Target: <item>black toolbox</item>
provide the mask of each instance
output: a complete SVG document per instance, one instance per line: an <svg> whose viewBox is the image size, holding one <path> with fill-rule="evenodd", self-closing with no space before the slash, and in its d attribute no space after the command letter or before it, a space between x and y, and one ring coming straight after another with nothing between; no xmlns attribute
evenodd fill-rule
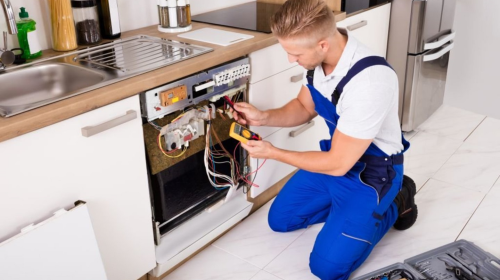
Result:
<svg viewBox="0 0 500 280"><path fill-rule="evenodd" d="M485 251L475 245L471 242L464 240L459 240L408 259L401 263L397 263L359 277L355 278L351 280L397 280L401 279L414 280L422 280L420 279L432 280L500 280L500 259Z"/></svg>

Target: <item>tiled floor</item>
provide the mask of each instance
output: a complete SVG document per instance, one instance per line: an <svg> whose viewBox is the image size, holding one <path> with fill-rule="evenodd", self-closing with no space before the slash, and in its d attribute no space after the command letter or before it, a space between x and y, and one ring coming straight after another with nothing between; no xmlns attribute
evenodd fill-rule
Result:
<svg viewBox="0 0 500 280"><path fill-rule="evenodd" d="M401 232L392 230L381 240L365 263L351 276L355 277L397 262L401 262L410 257L459 239L469 240L496 256L500 257L500 221L498 217L500 208L500 121L459 109L444 106L414 132L406 136L410 139L412 147L406 155L405 173L415 180L419 189L416 199L419 209L419 217L416 224L408 230ZM196 280L214 279L249 280L296 280L318 279L309 272L308 259L315 239L322 226L321 224L291 233L276 233L271 231L267 224L268 203L202 252L166 277L165 280L179 280L183 279Z"/></svg>

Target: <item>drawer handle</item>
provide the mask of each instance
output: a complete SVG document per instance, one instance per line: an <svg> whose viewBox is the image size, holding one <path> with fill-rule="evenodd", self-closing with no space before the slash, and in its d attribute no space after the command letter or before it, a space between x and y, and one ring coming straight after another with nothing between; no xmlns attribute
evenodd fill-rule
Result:
<svg viewBox="0 0 500 280"><path fill-rule="evenodd" d="M315 125L315 121L312 120L303 126L298 129L294 131L291 131L289 134L290 137L296 137L298 136L307 130L311 128Z"/></svg>
<svg viewBox="0 0 500 280"><path fill-rule="evenodd" d="M137 118L137 112L133 110L128 110L125 115L109 121L95 126L89 126L82 128L82 136L86 137L90 137L110 129L135 119Z"/></svg>
<svg viewBox="0 0 500 280"><path fill-rule="evenodd" d="M303 75L301 72L301 74L294 76L291 77L290 80L292 83L296 83L302 81L303 79Z"/></svg>
<svg viewBox="0 0 500 280"><path fill-rule="evenodd" d="M365 20L363 20L360 22L349 26L348 25L346 29L350 31L353 31L367 25L369 23Z"/></svg>

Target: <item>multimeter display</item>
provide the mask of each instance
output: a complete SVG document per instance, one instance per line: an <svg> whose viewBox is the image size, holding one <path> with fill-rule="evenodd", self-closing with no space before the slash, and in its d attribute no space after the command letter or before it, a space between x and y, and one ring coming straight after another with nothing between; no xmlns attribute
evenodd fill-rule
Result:
<svg viewBox="0 0 500 280"><path fill-rule="evenodd" d="M231 125L229 136L245 144L250 140L262 140L262 138L257 134L251 131L246 128L235 122Z"/></svg>

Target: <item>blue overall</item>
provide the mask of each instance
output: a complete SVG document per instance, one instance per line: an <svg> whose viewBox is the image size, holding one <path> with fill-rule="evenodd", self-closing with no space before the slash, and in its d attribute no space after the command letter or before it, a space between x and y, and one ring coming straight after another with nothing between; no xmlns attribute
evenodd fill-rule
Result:
<svg viewBox="0 0 500 280"><path fill-rule="evenodd" d="M275 231L285 232L307 227L317 223L325 223L317 238L310 256L310 271L323 280L332 279L339 280L348 279L351 273L363 263L374 247L393 225L398 217L398 210L394 200L402 186L403 174L403 154L409 147L409 143L402 137L404 149L400 154L389 156L372 143L363 155L346 175L339 177L299 170L282 189L271 206L268 219L270 227ZM313 87L313 70L308 73L308 87L314 101L316 112L326 120L332 138L340 116L336 112L336 106L345 86L356 74L369 67L376 65L384 65L390 67L383 58L373 56L362 59L356 63L338 85L330 101ZM321 151L329 151L331 147L331 139L320 141Z"/></svg>

